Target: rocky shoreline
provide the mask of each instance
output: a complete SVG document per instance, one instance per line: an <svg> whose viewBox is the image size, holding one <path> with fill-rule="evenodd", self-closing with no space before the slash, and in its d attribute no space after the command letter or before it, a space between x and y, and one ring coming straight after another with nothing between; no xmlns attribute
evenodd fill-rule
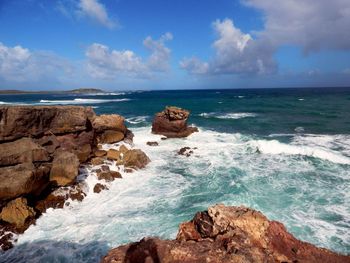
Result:
<svg viewBox="0 0 350 263"><path fill-rule="evenodd" d="M88 166L99 181L93 186L93 192L98 193L108 189L108 182L122 178L122 174L146 167L151 160L144 152L133 147L133 134L125 125L123 117L115 114L105 115L96 115L91 107L67 106L1 106L0 112L0 248L4 250L12 248L16 235L24 232L42 214L49 208L60 208L69 205L70 200L82 201L86 195L83 174L84 167ZM350 262L350 257L341 255L298 240L288 232L281 223L269 220L260 212L244 207L228 207L221 205L215 205L202 212L198 212L191 221L180 224L178 235L175 240L162 240L158 238L145 238L140 241L112 249L101 262ZM162 139L186 137L199 130L187 124L190 112L176 107L166 107L163 111L155 115L152 125L152 133L162 135ZM198 148L183 147L176 153L189 158ZM147 146L157 147L160 142L150 141ZM111 169L110 163L116 168Z"/></svg>

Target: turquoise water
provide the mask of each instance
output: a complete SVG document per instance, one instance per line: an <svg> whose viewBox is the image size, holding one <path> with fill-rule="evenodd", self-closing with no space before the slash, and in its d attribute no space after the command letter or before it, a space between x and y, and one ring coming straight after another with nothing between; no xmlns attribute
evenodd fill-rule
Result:
<svg viewBox="0 0 350 263"><path fill-rule="evenodd" d="M179 222L191 219L196 212L216 203L223 203L227 205L245 205L260 210L270 218L284 223L289 231L302 240L346 254L350 253L350 89L273 89L269 90L213 90L191 91L160 91L113 93L108 95L12 95L0 96L0 103L48 105L65 104L93 106L97 113L117 113L126 117L128 127L135 133L135 147L144 150L152 161L147 168L132 174L125 174L123 179L109 184L110 190L95 195L91 190L97 181L89 166L83 172L87 174L86 187L89 196L81 203L73 202L63 209L50 210L21 236L15 248L0 256L0 260L12 262L97 262L112 247L149 236L159 236L163 238L175 238ZM201 131L185 139L162 140L149 132L153 114L167 105L177 105L191 110L190 122L199 127ZM176 152L183 146L197 147L191 157L178 156ZM156 140L161 144L157 147L148 147L145 142Z"/></svg>

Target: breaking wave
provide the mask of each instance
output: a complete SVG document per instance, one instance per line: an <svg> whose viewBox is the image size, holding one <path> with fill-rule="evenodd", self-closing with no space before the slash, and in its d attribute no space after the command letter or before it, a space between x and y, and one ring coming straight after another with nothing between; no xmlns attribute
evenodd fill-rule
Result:
<svg viewBox="0 0 350 263"><path fill-rule="evenodd" d="M202 113L198 115L205 118L210 118L227 119L239 119L243 118L256 117L257 115L258 114L250 113L221 113L212 112L208 113Z"/></svg>

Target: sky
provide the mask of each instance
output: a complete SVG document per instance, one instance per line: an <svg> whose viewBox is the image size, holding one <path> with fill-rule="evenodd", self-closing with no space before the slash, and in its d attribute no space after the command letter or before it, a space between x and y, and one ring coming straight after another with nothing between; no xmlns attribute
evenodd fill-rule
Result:
<svg viewBox="0 0 350 263"><path fill-rule="evenodd" d="M0 0L0 89L51 90L82 88L99 88L107 90L233 88L321 87L350 87L350 0L342 0L164 0Z"/></svg>

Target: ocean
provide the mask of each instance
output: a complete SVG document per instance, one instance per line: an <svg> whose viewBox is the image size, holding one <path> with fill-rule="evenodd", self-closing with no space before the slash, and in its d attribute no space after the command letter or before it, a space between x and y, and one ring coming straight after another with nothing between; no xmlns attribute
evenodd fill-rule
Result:
<svg viewBox="0 0 350 263"><path fill-rule="evenodd" d="M146 236L157 236L167 239L175 238L179 223L190 220L197 211L206 210L208 206L219 203L227 205L245 205L261 211L270 219L282 222L293 235L302 240L345 254L350 254L350 88L324 88L320 89L265 89L243 90L192 90L117 92L106 94L73 95L51 94L0 95L0 105L15 104L42 105L79 105L92 106L97 114L116 113L124 116L128 127L133 131L135 148L140 148L150 157L151 162L146 168L130 174L123 174L123 179L108 183L109 190L96 194L91 190L97 181L89 166L80 171L86 175L88 196L81 202L72 202L62 209L50 209L19 238L15 248L0 254L0 262L97 262L112 248L128 242L137 241ZM191 111L189 123L198 127L200 131L184 139L161 140L160 136L151 134L151 125L154 114L168 105L180 106ZM178 155L176 151L185 146L196 148L190 157ZM158 141L160 146L153 147L145 144L149 141Z"/></svg>

